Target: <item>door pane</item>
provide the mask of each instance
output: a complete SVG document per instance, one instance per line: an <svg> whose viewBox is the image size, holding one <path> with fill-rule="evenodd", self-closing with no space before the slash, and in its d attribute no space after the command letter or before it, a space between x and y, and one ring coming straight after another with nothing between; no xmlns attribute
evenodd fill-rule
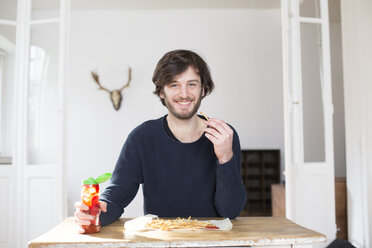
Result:
<svg viewBox="0 0 372 248"><path fill-rule="evenodd" d="M17 1L15 0L0 0L0 19L16 21L17 11Z"/></svg>
<svg viewBox="0 0 372 248"><path fill-rule="evenodd" d="M0 36L0 41L3 47L2 46L3 51L5 49L6 51L6 48L4 48L5 43L7 43L8 45L9 42L13 44L11 45L14 46L16 38L16 28L15 26L7 25L1 25L0 23L0 32L1 38Z"/></svg>
<svg viewBox="0 0 372 248"><path fill-rule="evenodd" d="M300 15L301 17L305 17L320 18L320 10L319 6L320 6L319 0L301 0L303 1L299 1L300 5Z"/></svg>
<svg viewBox="0 0 372 248"><path fill-rule="evenodd" d="M44 19L51 18L55 18L59 17L60 1L61 0L47 0L49 1L41 0L32 0L32 8L31 19L34 20Z"/></svg>
<svg viewBox="0 0 372 248"><path fill-rule="evenodd" d="M321 54L320 33L321 28L319 24L301 24L301 48L302 70L302 84L303 122L304 162L321 162L325 161L325 142L323 109L322 86Z"/></svg>
<svg viewBox="0 0 372 248"><path fill-rule="evenodd" d="M59 107L59 96L58 92L59 86L59 42L58 38L59 32L59 28L58 24L44 24L32 26L31 33L30 59L29 72L28 99L28 164L54 164L58 161L59 139L60 124L58 111Z"/></svg>
<svg viewBox="0 0 372 248"><path fill-rule="evenodd" d="M15 51L15 39L16 27L4 25L0 25L0 158L1 156L0 163L10 164L11 160L13 143L13 127L15 126L14 119L14 103L13 105L14 97L14 87Z"/></svg>

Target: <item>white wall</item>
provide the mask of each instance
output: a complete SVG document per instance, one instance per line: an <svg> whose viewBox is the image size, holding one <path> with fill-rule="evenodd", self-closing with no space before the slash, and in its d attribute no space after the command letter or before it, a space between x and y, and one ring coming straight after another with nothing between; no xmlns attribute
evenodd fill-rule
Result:
<svg viewBox="0 0 372 248"><path fill-rule="evenodd" d="M131 130L144 121L161 116L167 112L156 96L151 93L154 89L151 79L156 63L165 52L178 48L194 50L205 58L210 67L216 87L215 91L202 102L201 110L210 116L221 118L233 125L240 135L242 149L284 149L283 134L282 86L281 63L281 37L280 10L263 10L243 9L214 10L202 9L174 10L163 10L78 11L72 11L71 26L70 59L70 75L65 89L67 142L66 147L69 215L73 215L73 202L79 199L81 179L113 170L122 145ZM117 89L127 81L127 65L133 68L133 78L130 86L123 91L124 99L120 111L114 110L106 92L98 90L90 75L91 70L97 69L102 84L109 89ZM126 211L125 216L137 216L142 214L142 196L138 196Z"/></svg>
<svg viewBox="0 0 372 248"><path fill-rule="evenodd" d="M368 0L347 1L341 0L343 57L344 79L345 109L346 148L348 217L348 232L349 240L357 247L364 248L371 247L372 243L372 200L371 196L372 188L372 183L370 179L372 178L372 133L371 129L372 123L372 72L371 68L372 60L372 33L370 32L372 21L372 2Z"/></svg>

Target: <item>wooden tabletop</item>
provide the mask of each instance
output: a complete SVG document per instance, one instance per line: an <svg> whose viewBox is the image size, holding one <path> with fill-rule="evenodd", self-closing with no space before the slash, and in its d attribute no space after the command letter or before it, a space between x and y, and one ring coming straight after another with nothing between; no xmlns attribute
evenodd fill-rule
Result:
<svg viewBox="0 0 372 248"><path fill-rule="evenodd" d="M320 243L326 241L326 236L298 225L288 219L281 217L239 217L231 221L233 225L233 229L229 231L208 230L170 231L149 231L133 232L125 231L124 226L125 221L130 220L123 218L107 226L101 228L101 232L94 234L78 234L72 217L69 217L50 231L35 239L29 242L29 248L53 247L150 247L197 247L240 246L281 246Z"/></svg>

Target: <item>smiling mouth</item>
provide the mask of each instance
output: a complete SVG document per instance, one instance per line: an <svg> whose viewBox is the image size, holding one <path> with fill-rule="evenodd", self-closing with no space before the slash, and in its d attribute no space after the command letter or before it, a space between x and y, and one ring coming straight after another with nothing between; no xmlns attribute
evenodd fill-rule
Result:
<svg viewBox="0 0 372 248"><path fill-rule="evenodd" d="M183 105L188 105L193 101L181 101L177 102L178 104Z"/></svg>

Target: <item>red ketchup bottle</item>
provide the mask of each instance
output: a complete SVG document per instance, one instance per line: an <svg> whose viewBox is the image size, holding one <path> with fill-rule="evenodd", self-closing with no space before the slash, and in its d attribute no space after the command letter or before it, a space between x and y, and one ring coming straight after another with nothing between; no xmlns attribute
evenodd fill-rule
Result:
<svg viewBox="0 0 372 248"><path fill-rule="evenodd" d="M99 184L105 182L111 178L111 173L105 173L95 179L91 177L87 179L83 180L83 183L81 193L81 199L82 203L83 203L89 207L89 210L83 211L86 213L94 216L94 219L92 220L90 225L84 225L82 226L87 234L99 232L100 230L100 221L99 217L100 213L99 194Z"/></svg>

